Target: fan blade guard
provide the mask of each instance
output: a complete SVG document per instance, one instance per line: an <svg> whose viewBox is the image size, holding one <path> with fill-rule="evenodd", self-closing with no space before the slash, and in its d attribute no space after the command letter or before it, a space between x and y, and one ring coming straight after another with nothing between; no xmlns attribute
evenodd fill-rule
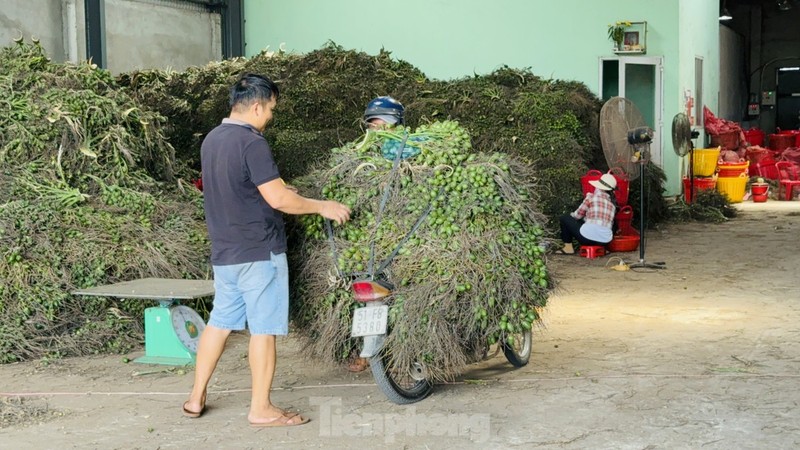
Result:
<svg viewBox="0 0 800 450"><path fill-rule="evenodd" d="M624 97L613 97L603 105L600 115L600 136L605 157L609 168L621 168L631 181L639 176L638 163L636 146L629 143L628 136L629 131L648 127L645 120L634 103Z"/></svg>
<svg viewBox="0 0 800 450"><path fill-rule="evenodd" d="M679 113L674 116L672 124L672 142L674 151L677 155L683 157L690 152L692 145L691 141L692 137L691 127L687 116L683 113Z"/></svg>

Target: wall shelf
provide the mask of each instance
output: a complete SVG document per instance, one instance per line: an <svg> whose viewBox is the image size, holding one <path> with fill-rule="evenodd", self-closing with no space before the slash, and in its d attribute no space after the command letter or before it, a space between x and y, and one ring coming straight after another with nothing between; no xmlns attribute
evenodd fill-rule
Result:
<svg viewBox="0 0 800 450"><path fill-rule="evenodd" d="M616 44L612 51L617 54L646 54L647 24L646 20L640 22L631 22L630 26L625 27L623 40L618 47Z"/></svg>

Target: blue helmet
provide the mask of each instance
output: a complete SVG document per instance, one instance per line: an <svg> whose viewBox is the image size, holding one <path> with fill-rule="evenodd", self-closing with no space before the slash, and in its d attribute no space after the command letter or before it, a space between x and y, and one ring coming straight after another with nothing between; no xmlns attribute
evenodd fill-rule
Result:
<svg viewBox="0 0 800 450"><path fill-rule="evenodd" d="M364 121L368 122L372 119L380 119L390 124L403 124L404 112L404 107L400 102L389 96L382 96L374 99L369 102L364 113Z"/></svg>

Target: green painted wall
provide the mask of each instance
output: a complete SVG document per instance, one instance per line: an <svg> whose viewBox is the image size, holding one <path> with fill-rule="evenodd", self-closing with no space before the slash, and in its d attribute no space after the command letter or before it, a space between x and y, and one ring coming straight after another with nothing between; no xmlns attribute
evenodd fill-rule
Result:
<svg viewBox="0 0 800 450"><path fill-rule="evenodd" d="M680 0L679 11L680 30L678 42L679 47L676 95L668 98L674 100L665 104L665 116L671 119L677 112L686 112L685 101L685 91L690 89L696 104L701 103L706 105L713 111L719 113L719 71L720 67L719 56L719 2L688 0ZM698 103L695 82L695 58L703 58L703 82L702 99ZM703 114L695 114L695 128L701 132L700 137L695 142L697 148L702 148L706 139L701 120ZM679 167L677 155L670 149L665 155L665 167ZM677 182L679 172L668 173L670 180Z"/></svg>
<svg viewBox="0 0 800 450"><path fill-rule="evenodd" d="M449 79L488 73L502 65L530 69L539 76L581 81L595 92L599 92L599 58L614 56L607 35L608 24L621 20L648 21L647 56L662 56L664 61L663 84L664 133L661 151L668 176L668 195L680 192L678 161L671 149L669 129L673 115L682 107L687 60L691 59L693 81L693 54L706 55L706 71L709 84L718 66L718 43L717 0L560 0L493 0L406 0L402 2L377 2L365 0L247 0L245 4L245 30L246 54L252 56L265 49L276 50L281 47L288 51L304 53L319 48L330 40L344 47L375 54L382 48L392 52L394 57L410 62L432 78ZM705 97L718 90L716 84L705 89Z"/></svg>

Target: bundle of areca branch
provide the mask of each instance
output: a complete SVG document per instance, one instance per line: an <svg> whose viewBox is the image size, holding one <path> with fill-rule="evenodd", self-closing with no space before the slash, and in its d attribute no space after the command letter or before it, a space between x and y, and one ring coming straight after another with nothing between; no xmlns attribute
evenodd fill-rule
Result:
<svg viewBox="0 0 800 450"><path fill-rule="evenodd" d="M334 149L329 164L297 180L297 186L310 195L334 199L352 206L352 220L328 234L320 216L302 216L303 235L292 308L295 328L308 339L308 350L321 360L336 361L347 358L361 344L349 335L353 311L358 305L349 289L350 280L368 275L386 279L397 288L389 300L389 333L384 347L401 367L410 367L414 361L423 361L433 379L451 379L490 345L502 340L507 346L523 345L522 334L536 325L553 284L544 255L544 216L539 212L530 167L511 155L474 152L469 134L455 122L444 121L418 127L412 134L407 127L389 131L369 131L364 138ZM400 161L394 153L403 143L416 149Z"/></svg>

